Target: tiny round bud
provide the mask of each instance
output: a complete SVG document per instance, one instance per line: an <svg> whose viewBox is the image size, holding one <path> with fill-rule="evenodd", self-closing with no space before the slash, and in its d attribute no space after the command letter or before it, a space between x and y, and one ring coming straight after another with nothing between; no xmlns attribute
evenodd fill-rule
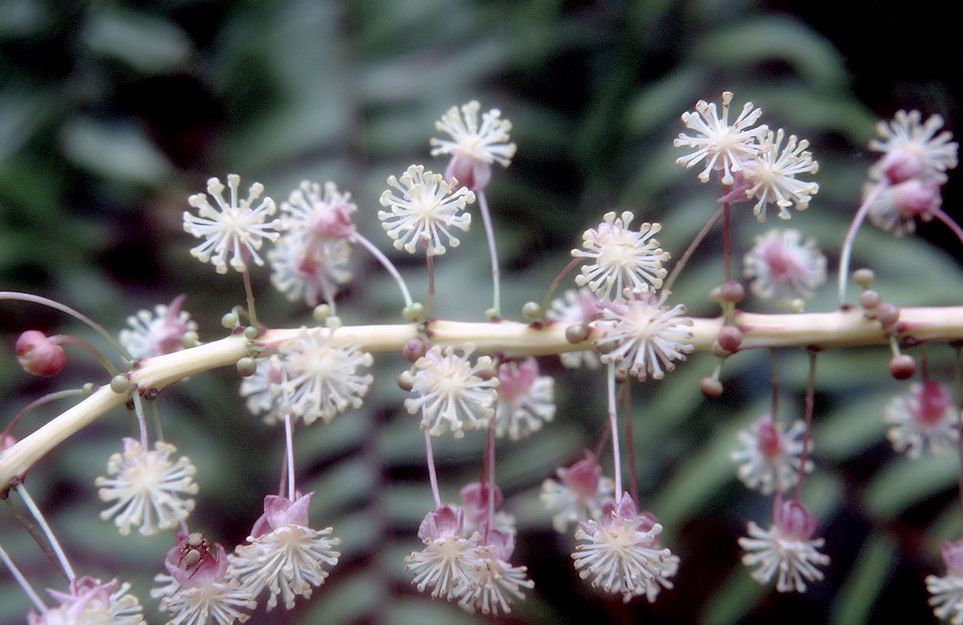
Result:
<svg viewBox="0 0 963 625"><path fill-rule="evenodd" d="M721 347L728 352L733 353L739 350L742 339L742 333L737 327L728 325L721 328L718 335L717 340Z"/></svg>
<svg viewBox="0 0 963 625"><path fill-rule="evenodd" d="M65 365L66 357L63 348L49 339L44 333L36 330L29 330L22 333L16 342L15 349L17 358L21 366L27 373L45 377L53 376L61 371Z"/></svg>
<svg viewBox="0 0 963 625"><path fill-rule="evenodd" d="M607 354L612 352L620 346L617 342L612 341L594 345L599 354Z"/></svg>
<svg viewBox="0 0 963 625"><path fill-rule="evenodd" d="M801 298L794 298L790 304L790 308L793 312L800 313L805 310L806 302Z"/></svg>
<svg viewBox="0 0 963 625"><path fill-rule="evenodd" d="M420 338L415 338L410 340L403 346L402 355L406 360L413 363L425 355L428 349L428 345L426 341Z"/></svg>
<svg viewBox="0 0 963 625"><path fill-rule="evenodd" d="M482 368L477 371L477 376L483 380L489 380L493 378L497 378L498 374L494 367L485 367L487 368Z"/></svg>
<svg viewBox="0 0 963 625"><path fill-rule="evenodd" d="M871 285L875 277L874 272L870 269L864 267L853 272L853 281L859 286L867 289Z"/></svg>
<svg viewBox="0 0 963 625"><path fill-rule="evenodd" d="M522 306L522 315L527 319L531 321L540 321L544 320L544 310L541 305L533 301L529 301Z"/></svg>
<svg viewBox="0 0 963 625"><path fill-rule="evenodd" d="M236 366L238 373L243 377L249 377L255 374L257 367L257 363L255 359L250 357L243 357L237 361Z"/></svg>
<svg viewBox="0 0 963 625"><path fill-rule="evenodd" d="M727 358L733 354L722 347L718 340L713 342L711 349L711 353L715 356L722 359Z"/></svg>
<svg viewBox="0 0 963 625"><path fill-rule="evenodd" d="M195 331L188 331L182 336L181 343L184 348L189 348L197 346L199 343L199 334Z"/></svg>
<svg viewBox="0 0 963 625"><path fill-rule="evenodd" d="M876 309L876 316L884 329L889 329L898 322L900 314L898 308L892 304L888 303L883 303Z"/></svg>
<svg viewBox="0 0 963 625"><path fill-rule="evenodd" d="M326 304L320 304L314 308L312 314L315 321L319 323L323 322L330 315L331 311L330 306Z"/></svg>
<svg viewBox="0 0 963 625"><path fill-rule="evenodd" d="M879 293L873 290L865 290L860 295L858 299L860 304L864 309L871 310L877 308L882 301Z"/></svg>
<svg viewBox="0 0 963 625"><path fill-rule="evenodd" d="M892 358L889 362L889 370L892 376L898 380L906 380L911 378L915 372L915 362L912 356L905 354L900 354Z"/></svg>
<svg viewBox="0 0 963 625"><path fill-rule="evenodd" d="M491 320L496 319L499 315L497 309L493 308L488 308L485 312L486 319Z"/></svg>
<svg viewBox="0 0 963 625"><path fill-rule="evenodd" d="M239 322L237 314L233 312L230 312L223 315L221 319L221 325L225 328L229 330L234 330L237 326Z"/></svg>
<svg viewBox="0 0 963 625"><path fill-rule="evenodd" d="M413 303L405 307L402 312L403 318L410 321L414 321L422 318L424 314L424 306L419 302L413 302Z"/></svg>
<svg viewBox="0 0 963 625"><path fill-rule="evenodd" d="M572 344L577 344L587 340L589 333L589 328L584 324L574 324L567 327L565 331L565 337L568 342Z"/></svg>
<svg viewBox="0 0 963 625"><path fill-rule="evenodd" d="M720 295L723 301L734 304L739 303L745 297L745 290L741 283L734 281L726 281L720 288Z"/></svg>
<svg viewBox="0 0 963 625"><path fill-rule="evenodd" d="M253 326L249 326L244 329L243 336L249 340L256 339L259 334L259 329Z"/></svg>
<svg viewBox="0 0 963 625"><path fill-rule="evenodd" d="M129 392L130 388L130 379L124 374L118 374L111 379L110 386L112 391L118 394L125 394Z"/></svg>
<svg viewBox="0 0 963 625"><path fill-rule="evenodd" d="M722 295L721 287L718 286L711 289L709 293L709 298L712 302L717 304L721 304L725 301Z"/></svg>
<svg viewBox="0 0 963 625"><path fill-rule="evenodd" d="M400 388L405 391L411 391L413 387L414 382L414 378L412 374L409 370L405 370L398 374L397 379L397 383Z"/></svg>
<svg viewBox="0 0 963 625"><path fill-rule="evenodd" d="M709 377L704 377L700 384L700 390L703 395L704 396L709 399L715 399L721 396L723 392L723 386L717 378Z"/></svg>
<svg viewBox="0 0 963 625"><path fill-rule="evenodd" d="M88 382L83 385L82 389L82 393L86 396L88 396L92 394L96 388L94 384L90 382Z"/></svg>

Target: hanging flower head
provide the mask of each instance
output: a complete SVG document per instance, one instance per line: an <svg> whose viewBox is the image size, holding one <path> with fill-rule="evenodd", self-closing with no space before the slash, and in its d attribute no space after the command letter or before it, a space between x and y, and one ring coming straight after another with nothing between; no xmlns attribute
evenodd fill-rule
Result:
<svg viewBox="0 0 963 625"><path fill-rule="evenodd" d="M894 397L887 406L885 418L888 427L887 436L896 452L905 452L911 459L917 459L926 448L935 456L955 449L959 434L958 427L959 413L950 391L945 385L929 380L922 383L913 383L907 392Z"/></svg>
<svg viewBox="0 0 963 625"><path fill-rule="evenodd" d="M952 141L952 134L948 131L939 132L944 123L941 116L933 115L921 124L921 113L915 110L908 112L899 110L892 121L877 123L877 130L882 140L874 139L868 144L871 149L885 154L870 172L872 178L885 178L893 185L913 178L926 179L934 177L941 182L945 180L945 171L956 167L958 144Z"/></svg>
<svg viewBox="0 0 963 625"><path fill-rule="evenodd" d="M621 594L625 603L643 593L650 602L654 601L662 588L672 589L673 585L669 578L677 572L679 560L670 550L659 546L659 535L663 528L650 514L639 512L633 499L628 493L624 493L618 502L610 502L604 506L600 522L593 520L580 523L575 535L577 542L576 551L571 555L582 579L592 578L591 585L613 594Z"/></svg>
<svg viewBox="0 0 963 625"><path fill-rule="evenodd" d="M474 429L484 429L495 413L493 406L497 396L498 378L493 375L492 359L488 356L480 356L473 365L469 359L474 349L474 345L464 345L459 356L451 345L443 349L436 345L415 362L412 391L416 396L405 400L405 406L410 414L422 413L421 427L434 436L438 436L450 429L456 438L463 437L463 428Z"/></svg>
<svg viewBox="0 0 963 625"><path fill-rule="evenodd" d="M551 421L554 417L556 407L554 401L554 379L550 376L539 376L538 363L534 357L529 357L523 361L502 363L499 367L499 387L495 421L497 436L503 436L507 433L511 440L516 440L540 429L543 423Z"/></svg>
<svg viewBox="0 0 963 625"><path fill-rule="evenodd" d="M431 598L442 597L449 601L456 600L473 584L475 570L479 565L479 554L476 542L463 537L463 513L461 509L443 506L427 514L419 528L418 536L422 541L425 547L420 551L413 552L405 558L406 565L405 569L413 574L412 582L421 593L429 589Z"/></svg>
<svg viewBox="0 0 963 625"><path fill-rule="evenodd" d="M747 198L758 200L753 209L754 214L760 222L765 221L767 204L773 202L779 209L778 218L783 219L791 219L788 207L794 205L797 210L805 210L808 206L811 196L817 194L819 187L817 183L798 180L796 176L802 174L815 174L818 170L818 164L807 149L810 145L807 140L798 140L794 134L790 136L784 148L781 148L784 137L784 130L780 128L775 134L770 130L762 137L759 154L745 161L743 173L747 188L745 192Z"/></svg>
<svg viewBox="0 0 963 625"><path fill-rule="evenodd" d="M611 501L614 493L614 483L612 479L601 475L601 468L593 453L586 450L584 458L569 467L556 469L556 479L547 479L543 481L540 497L544 504L553 515L553 526L560 533L565 532L571 523L585 521L589 518L601 518L603 505Z"/></svg>
<svg viewBox="0 0 963 625"><path fill-rule="evenodd" d="M816 567L827 565L831 559L817 550L825 544L823 538L813 539L817 524L815 516L808 513L802 504L795 500L783 502L781 494L777 494L774 505L774 522L769 531L763 530L751 520L748 525L749 538L741 537L738 542L745 551L742 562L749 567L759 565L751 576L762 584L767 584L778 570L776 587L779 592L806 592L807 583L823 579L823 573Z"/></svg>
<svg viewBox="0 0 963 625"><path fill-rule="evenodd" d="M185 297L182 293L168 305L156 305L153 312L142 310L126 319L129 328L121 329L118 340L134 359L146 358L174 352L183 348L182 339L187 332L197 330L197 324L190 319L189 313L181 309Z"/></svg>
<svg viewBox="0 0 963 625"><path fill-rule="evenodd" d="M515 143L509 143L511 124L507 119L501 119L499 109L492 109L483 114L479 126L478 115L481 105L476 101L472 101L460 107L451 107L435 125L437 131L449 134L451 140L431 138L431 156L447 155L452 156L445 173L445 178L450 181L455 180L460 184L474 191L482 191L491 179L491 163L497 163L507 168L516 150Z"/></svg>
<svg viewBox="0 0 963 625"><path fill-rule="evenodd" d="M785 491L796 485L803 448L802 438L805 431L805 423L797 419L788 430L784 432L782 426L769 415L765 415L756 421L751 431L741 430L738 435L743 447L732 453L731 457L738 465L738 477L749 488L757 489L764 495ZM806 471L811 472L814 466L811 460L806 461Z"/></svg>
<svg viewBox="0 0 963 625"><path fill-rule="evenodd" d="M192 235L206 240L191 250L191 254L203 262L212 262L218 273L227 273L227 254L231 255L230 264L237 272L246 271L248 259L253 259L257 265L264 265L263 261L257 253L265 239L273 241L279 237L280 220L275 220L265 223L266 218L275 213L276 208L273 199L264 197L256 207L251 206L263 195L264 187L259 182L251 185L246 199L240 199L238 195L240 177L234 173L227 176L230 197L226 201L223 194L225 187L218 178L209 178L207 185L208 194L216 201L217 209L210 205L207 194L191 194L188 203L199 211L197 216L185 211L183 217L185 231Z"/></svg>
<svg viewBox="0 0 963 625"><path fill-rule="evenodd" d="M649 376L661 380L667 372L673 371L677 360L683 360L694 349L690 342L692 320L681 316L685 313L685 307L679 304L670 309L661 305L656 295L648 290L632 291L625 291L626 301L607 304L603 310L603 318L593 323L593 327L600 331L594 343L603 353L600 359L603 363L616 362L618 369L643 381Z"/></svg>
<svg viewBox="0 0 963 625"><path fill-rule="evenodd" d="M936 177L912 178L877 191L868 210L868 220L878 227L899 236L916 231L916 220L927 222L932 220L935 211L942 206L941 183ZM874 191L875 185L871 183L864 187L864 198Z"/></svg>
<svg viewBox="0 0 963 625"><path fill-rule="evenodd" d="M66 593L48 589L50 595L59 602L58 606L48 608L40 615L31 610L27 617L28 625L82 625L102 623L113 625L145 625L141 605L136 596L128 593L130 587L129 583L120 584L115 580L102 585L98 580L88 576L82 576L72 580Z"/></svg>
<svg viewBox="0 0 963 625"><path fill-rule="evenodd" d="M943 540L941 547L941 551L947 574L942 577L931 575L927 576L925 581L930 594L929 603L933 608L934 615L939 619L948 620L954 625L963 625L963 540L952 543Z"/></svg>
<svg viewBox="0 0 963 625"><path fill-rule="evenodd" d="M326 239L343 239L350 236L355 230L351 215L358 209L351 199L351 194L347 192L341 193L334 182L325 182L323 186L306 180L301 182L298 188L291 192L289 199L281 204L281 222L284 229L295 235Z"/></svg>
<svg viewBox="0 0 963 625"><path fill-rule="evenodd" d="M774 229L761 236L756 237L755 245L743 258L743 272L745 277L752 280L749 288L760 298L774 300L781 305L791 307L811 298L817 288L826 281L826 258L811 238L802 243L800 231L792 229Z"/></svg>
<svg viewBox="0 0 963 625"><path fill-rule="evenodd" d="M130 438L123 438L123 453L115 453L108 459L107 472L112 477L98 477L94 483L99 487L98 495L102 501L115 503L109 508L101 512L100 517L105 520L115 517L114 521L122 535L128 535L132 526L137 526L140 533L146 536L156 535L160 530L172 529L185 520L194 507L194 499L186 496L197 494L199 489L193 478L196 470L187 457L182 457L173 465L168 458L176 450L174 446L161 441L156 441L153 452L143 449L140 443Z"/></svg>
<svg viewBox="0 0 963 625"><path fill-rule="evenodd" d="M461 243L451 232L451 228L458 228L466 232L470 228L471 214L461 212L469 204L475 201L475 194L463 186L454 191L441 175L425 170L423 165L411 165L399 179L392 175L387 179L388 185L399 191L399 195L389 188L381 195L380 204L391 211L378 211L378 217L389 237L393 239L395 248L414 253L418 245L425 245L427 255L442 255L446 250L445 244L455 247Z"/></svg>
<svg viewBox="0 0 963 625"><path fill-rule="evenodd" d="M673 141L676 148L685 146L695 148L695 152L677 159L679 165L690 168L705 160L706 167L699 175L700 182L708 182L711 171L720 171L722 183L726 185L734 184L733 172L742 172L747 162L757 157L762 149L761 140L768 131L767 125L753 127L763 112L759 107L754 109L751 102L747 102L734 122L728 123L729 109L733 94L727 91L722 93L722 115L720 119L715 104L700 100L695 106L695 112L687 112L682 115L682 120L686 127L694 131L697 135L691 136L682 133Z"/></svg>
<svg viewBox="0 0 963 625"><path fill-rule="evenodd" d="M270 594L266 607L269 611L277 605L279 595L288 610L292 609L297 596L310 598L313 588L321 585L329 574L325 567L337 565L340 554L332 548L340 543L340 539L331 537L332 527L316 530L309 528L308 509L313 492L305 495L296 494L294 500L279 496L267 495L264 501L264 512L255 523L245 544L239 545L229 557L228 576L253 598L266 588Z"/></svg>
<svg viewBox="0 0 963 625"><path fill-rule="evenodd" d="M333 300L336 290L336 286L350 281L353 276L350 267L350 246L345 239L325 239L289 235L281 237L272 249L268 251L267 257L272 269L271 281L273 286L290 301L304 300L309 306L315 306L320 302Z"/></svg>
<svg viewBox="0 0 963 625"><path fill-rule="evenodd" d="M589 258L594 260L593 264L583 266L575 281L578 286L588 286L600 300L610 300L613 289L617 300L625 289L660 288L667 271L661 264L669 260L669 254L661 249L654 235L661 231L661 225L657 223L642 223L637 231L630 230L629 225L634 217L631 212L625 211L618 217L615 212L606 213L600 226L583 232L583 250L572 250L572 256L578 258Z"/></svg>

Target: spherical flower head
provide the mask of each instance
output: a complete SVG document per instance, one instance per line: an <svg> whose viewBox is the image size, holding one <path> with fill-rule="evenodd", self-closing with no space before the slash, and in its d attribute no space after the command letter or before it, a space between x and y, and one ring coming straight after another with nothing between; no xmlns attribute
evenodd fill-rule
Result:
<svg viewBox="0 0 963 625"><path fill-rule="evenodd" d="M145 625L141 605L136 596L128 594L130 583L119 584L116 580L103 584L87 575L72 580L66 593L51 590L47 591L60 605L48 609L39 615L32 611L28 613L27 625L91 625L100 623L114 625Z"/></svg>
<svg viewBox="0 0 963 625"><path fill-rule="evenodd" d="M284 229L296 235L303 235L324 239L343 239L349 237L355 230L351 215L357 210L357 206L351 201L351 194L339 191L335 183L328 181L323 185L305 180L300 183L299 188L291 192L288 201L281 203L281 222Z"/></svg>
<svg viewBox="0 0 963 625"><path fill-rule="evenodd" d="M655 379L662 379L666 373L674 370L676 361L684 361L687 354L693 350L691 329L692 319L681 317L685 312L685 307L679 304L670 309L661 305L656 295L648 290L632 291L625 290L625 302L614 302L604 306L603 318L591 324L600 332L594 343L603 353L599 360L604 363L617 362L616 368L643 381L649 376Z"/></svg>
<svg viewBox="0 0 963 625"><path fill-rule="evenodd" d="M569 467L556 469L556 480L550 479L543 480L540 498L553 516L553 526L560 533L565 532L571 523L585 521L590 518L600 518L602 507L613 499L614 483L612 479L601 475L601 468L593 453L586 449L584 458Z"/></svg>
<svg viewBox="0 0 963 625"><path fill-rule="evenodd" d="M587 324L600 314L598 306L599 301L589 289L583 288L577 291L573 289L566 290L561 297L554 298L546 314L546 319L566 324ZM566 368L578 368L584 364L587 369L597 369L600 365L597 352L593 350L581 350L564 353L559 356L562 363Z"/></svg>
<svg viewBox="0 0 963 625"><path fill-rule="evenodd" d="M446 252L446 244L456 248L461 242L452 234L451 229L458 228L465 232L470 228L471 214L461 212L469 204L475 202L475 194L463 186L454 191L441 175L426 170L420 165L411 165L399 179L392 175L387 179L388 185L399 191L400 195L388 188L380 198L380 204L391 211L378 211L378 217L389 237L393 239L395 248L414 253L418 245L424 245L428 256L440 255Z"/></svg>
<svg viewBox="0 0 963 625"><path fill-rule="evenodd" d="M521 588L531 588L535 585L527 576L527 566L513 566L508 562L514 547L514 539L512 535L493 529L482 533L487 536L487 542L479 543L478 553L479 557L475 560L472 572L472 583L463 590L458 603L460 607L471 613L479 612L488 615L510 614L513 600L526 598Z"/></svg>
<svg viewBox="0 0 963 625"><path fill-rule="evenodd" d="M197 494L199 489L193 478L196 470L187 457L182 455L173 465L168 458L176 449L173 445L160 441L156 441L153 452L143 449L140 443L130 438L123 438L123 453L114 453L109 459L107 467L108 477L98 477L94 483L99 487L98 495L103 502L114 502L111 507L101 512L100 516L104 521L113 517L121 535L128 535L132 526L137 526L141 535L152 536L162 530L173 529L185 520L194 507L194 499L188 496Z"/></svg>
<svg viewBox="0 0 963 625"><path fill-rule="evenodd" d="M758 490L765 495L788 490L796 485L804 444L805 423L797 419L787 431L769 415L765 415L756 421L751 431L741 430L738 435L742 446L730 456L738 465L737 475L746 486ZM806 460L806 471L811 472L814 466L811 460Z"/></svg>
<svg viewBox="0 0 963 625"><path fill-rule="evenodd" d="M15 345L15 352L19 363L26 373L44 377L50 377L61 371L66 364L66 356L62 347L42 332L35 330L27 330L20 335Z"/></svg>
<svg viewBox="0 0 963 625"><path fill-rule="evenodd" d="M126 319L129 328L121 329L118 340L134 359L148 358L174 352L183 349L182 338L188 331L197 331L197 324L190 319L190 314L181 309L185 297L182 293L168 305L156 305L152 313L147 310L142 310Z"/></svg>
<svg viewBox="0 0 963 625"><path fill-rule="evenodd" d="M554 379L550 376L540 376L537 362L534 357L529 357L523 361L502 363L499 367L499 381L498 402L496 408L496 436L503 436L507 433L511 440L517 440L541 428L543 423L551 421L554 417L556 407L554 401Z"/></svg>
<svg viewBox="0 0 963 625"><path fill-rule="evenodd" d="M760 142L769 129L765 125L753 127L763 112L759 107L754 109L751 102L747 102L734 122L728 123L729 109L733 94L727 91L722 93L722 116L719 117L715 103L708 103L701 100L695 104L695 112L687 112L682 115L682 120L686 127L696 132L695 137L682 133L673 141L676 147L691 147L696 149L693 153L677 159L678 165L690 168L705 160L706 167L699 175L700 182L708 182L711 171L720 171L723 185L732 185L735 181L732 173L742 171L748 161L755 158L763 150Z"/></svg>
<svg viewBox="0 0 963 625"><path fill-rule="evenodd" d="M306 304L313 307L323 300L333 300L336 293L336 285L348 283L353 277L350 267L350 257L351 247L345 239L325 239L292 235L288 235L280 238L272 249L267 252L267 258L272 270L271 279L272 285L290 301L304 300Z"/></svg>
<svg viewBox="0 0 963 625"><path fill-rule="evenodd" d="M237 272L245 272L248 267L248 259L253 259L258 266L265 263L257 253L265 239L273 241L279 237L277 230L280 226L280 220L265 221L267 217L274 214L276 209L274 201L266 196L255 207L251 207L263 195L264 187L259 182L251 185L246 199L240 199L238 195L240 177L234 173L227 176L230 197L226 201L223 194L225 187L217 177L208 180L207 189L209 196L215 200L216 208L209 203L207 194L195 194L190 196L187 202L199 212L197 216L185 211L183 217L185 231L192 235L206 240L191 250L192 255L203 262L211 262L219 273L227 273L227 254L231 255L230 264Z"/></svg>
<svg viewBox="0 0 963 625"><path fill-rule="evenodd" d="M925 123L921 123L921 113L915 110L908 112L900 110L892 121L877 123L877 131L883 140L873 139L869 145L870 149L884 153L883 157L873 168L869 174L874 178L884 178L891 184L897 184L913 178L945 178L944 171L956 167L958 144L952 141L952 134L948 131L939 132L944 122L940 115L931 115Z"/></svg>
<svg viewBox="0 0 963 625"><path fill-rule="evenodd" d="M479 535L475 533L470 540L463 537L463 514L461 509L444 506L428 513L422 522L418 534L425 546L422 550L413 552L405 558L406 570L413 573L412 581L421 593L429 589L431 598L442 597L449 601L457 599L474 584L475 572L480 564Z"/></svg>
<svg viewBox="0 0 963 625"><path fill-rule="evenodd" d="M794 307L798 301L811 299L816 289L825 282L827 260L812 238L802 242L800 231L792 229L774 229L761 236L756 237L755 245L743 258L743 275L752 281L749 288L761 299L770 299L783 306Z"/></svg>
<svg viewBox="0 0 963 625"><path fill-rule="evenodd" d="M354 344L339 338L337 330L315 328L301 330L298 337L279 346L279 355L272 359L271 366L278 368L282 374L282 382L271 386L272 392L281 397L280 410L302 419L306 425L320 418L329 423L339 413L351 407L356 409L360 407L373 379L373 375L362 372L373 364L372 355L359 349Z"/></svg>
<svg viewBox="0 0 963 625"><path fill-rule="evenodd" d="M294 500L272 495L265 497L264 512L255 524L245 544L239 545L229 557L228 576L253 598L266 588L270 594L267 604L267 611L277 606L279 596L283 599L286 609L293 609L296 596L311 597L313 588L321 585L330 573L323 567L336 565L341 554L333 549L341 540L330 536L332 527L314 531L308 525L308 506L313 492L306 495L296 494Z"/></svg>
<svg viewBox="0 0 963 625"><path fill-rule="evenodd" d="M806 210L811 199L819 190L818 183L799 180L795 176L802 174L815 174L818 170L818 163L812 159L812 154L807 149L810 143L806 140L800 140L794 135L790 136L784 148L780 148L784 137L784 129L779 129L775 134L771 131L767 131L761 140L760 151L756 157L745 161L743 175L748 187L745 192L747 198L758 200L753 209L754 214L759 222L765 221L767 204L773 202L779 209L778 218L783 219L791 219L788 207L794 205L797 210Z"/></svg>
<svg viewBox="0 0 963 625"><path fill-rule="evenodd" d="M914 232L916 228L916 219L925 222L932 220L935 211L941 207L942 203L941 189L942 181L934 177L924 179L912 178L876 191L876 195L868 209L868 218L875 226L899 236ZM875 190L876 185L871 183L864 187L864 198Z"/></svg>
<svg viewBox="0 0 963 625"><path fill-rule="evenodd" d="M492 370L492 358L482 355L472 365L470 358L475 346L466 343L459 355L453 346L442 348L436 345L415 362L412 391L416 396L405 400L405 406L410 414L422 413L421 427L433 436L439 436L450 429L457 439L464 435L463 429L485 429L495 413L493 406L497 397L498 378L488 375Z"/></svg>
<svg viewBox="0 0 963 625"><path fill-rule="evenodd" d="M925 581L930 595L929 602L936 617L943 620L948 620L954 625L963 625L963 540L952 543L942 540L941 549L947 574L942 577L931 575L927 576Z"/></svg>
<svg viewBox="0 0 963 625"><path fill-rule="evenodd" d="M652 517L644 513L640 514L633 499L625 492L618 502L610 502L604 506L600 522L592 520L579 524L574 537L579 542L571 556L582 580L592 577L591 587L601 587L605 592L622 595L624 603L643 593L652 603L662 588L672 588L673 584L667 579L677 572L679 560L669 549L659 547L658 537L662 530L662 525L652 522Z"/></svg>
<svg viewBox="0 0 963 625"><path fill-rule="evenodd" d="M511 124L507 119L502 119L499 109L492 109L482 115L480 126L478 118L480 104L476 101L471 101L460 108L452 106L435 125L437 131L449 134L451 139L431 139L431 156L447 155L451 157L444 178L450 181L456 180L462 185L476 192L485 189L491 177L491 163L497 163L507 168L516 151L515 143L509 143Z"/></svg>
<svg viewBox="0 0 963 625"><path fill-rule="evenodd" d="M582 266L580 275L576 276L575 281L578 286L587 286L600 300L610 300L614 289L616 299L627 289L660 288L667 271L661 264L669 260L669 254L661 249L654 235L661 231L661 225L657 223L642 223L637 231L630 230L629 225L634 217L631 212L625 211L618 217L615 212L606 213L600 226L583 232L583 250L571 250L572 257L593 259L592 264Z"/></svg>
<svg viewBox="0 0 963 625"><path fill-rule="evenodd" d="M888 426L887 435L895 451L906 453L909 458L917 460L925 449L936 456L954 450L959 436L958 426L959 416L952 394L945 385L929 380L922 383L913 383L907 392L894 397L887 406L885 420Z"/></svg>
<svg viewBox="0 0 963 625"><path fill-rule="evenodd" d="M783 502L781 494L777 494L774 506L774 523L769 531L763 530L751 520L748 525L749 537L741 537L738 542L744 550L743 563L748 566L758 566L751 576L762 584L767 584L778 570L776 587L779 592L806 592L807 583L823 579L823 573L816 567L827 565L831 559L817 550L824 545L823 539L812 539L817 523L815 516L808 513L798 501Z"/></svg>

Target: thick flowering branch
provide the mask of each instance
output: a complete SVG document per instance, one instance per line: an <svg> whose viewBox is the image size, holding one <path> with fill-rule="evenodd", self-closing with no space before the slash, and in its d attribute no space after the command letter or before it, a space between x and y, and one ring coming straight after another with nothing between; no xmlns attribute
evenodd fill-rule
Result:
<svg viewBox="0 0 963 625"><path fill-rule="evenodd" d="M890 338L877 321L867 319L859 307L838 312L776 315L770 314L737 313L734 320L742 335L741 349L780 347L800 347L824 349L889 343ZM433 344L443 346L473 344L477 352L515 356L545 356L593 348L591 336L581 343L570 343L566 338L566 324L531 325L508 321L475 323L435 320L426 325L426 333ZM0 491L4 491L34 463L70 436L109 411L123 405L128 396L104 386L0 454ZM206 370L231 365L250 354L252 343L240 334L181 351L142 360L128 374L131 388L154 395L173 383ZM896 328L899 341L909 344L932 341L963 341L963 306L950 307L902 308ZM349 340L361 350L379 352L400 352L407 342L419 336L418 326L410 324L342 326L336 330L341 338ZM723 324L723 318L693 318L691 343L696 351L710 350ZM300 329L268 330L258 339L255 346L275 346L299 336Z"/></svg>

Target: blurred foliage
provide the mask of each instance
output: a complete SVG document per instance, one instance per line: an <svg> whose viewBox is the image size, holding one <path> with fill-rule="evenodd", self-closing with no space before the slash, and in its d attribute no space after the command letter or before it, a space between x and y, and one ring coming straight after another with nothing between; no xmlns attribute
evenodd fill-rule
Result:
<svg viewBox="0 0 963 625"><path fill-rule="evenodd" d="M643 220L663 222L662 245L677 258L715 206L713 192L675 164L679 115L700 99L716 100L724 88L763 107L766 122L810 139L819 165L820 195L791 224L818 238L833 267L870 158L863 150L876 120L903 105L961 120L955 88L961 56L947 26L907 15L892 23L880 3L856 2L867 34L904 45L861 47L832 7L746 0L555 1L551 0L158 1L69 3L35 0L0 0L0 288L53 296L117 330L129 314L184 293L206 339L220 337L219 317L243 295L237 275L219 276L186 253L192 243L180 227L186 198L210 176L238 172L247 183L259 179L278 202L302 179L337 181L359 203L358 229L378 242L377 201L387 178L414 162L427 162L433 122L450 106L475 98L513 121L518 154L508 171L497 171L489 191L504 269L504 311L513 318L526 300L539 298L585 230L607 210L630 208ZM716 360L699 354L662 382L635 386L633 415L641 499L667 525L665 540L683 559L674 590L626 606L591 591L571 567L572 537L555 535L536 495L542 480L595 444L605 424L601 380L589 372L565 372L550 358L542 366L559 377L557 422L524 441L499 448L499 482L521 524L515 561L527 564L536 586L503 622L582 622L743 623L782 622L884 623L929 620L923 577L941 569L938 540L959 535L953 459L905 461L888 449L881 420L886 401L903 388L886 375L886 350L866 349L820 355L816 404L816 469L802 500L819 515L832 565L806 596L782 596L751 581L735 543L749 519L769 523L769 500L742 488L729 459L737 432L769 408L769 355L744 353L725 364L725 397L706 403L696 389ZM303 430L296 438L303 490L316 490L311 519L342 537L342 561L312 600L299 602L296 616L258 613L253 622L473 623L481 620L419 595L409 584L401 558L417 546L416 527L431 504L417 422L403 411L394 376L404 363L396 354L378 356L379 375L363 410ZM241 541L278 478L281 437L249 416L236 396L237 374L218 370L165 391L160 402L167 436L197 463L202 491L191 526L228 545ZM131 576L150 622L162 622L146 592L169 544L167 537L119 539L112 524L99 521L93 481L130 427L122 414L111 414L55 450L29 474L29 486L63 540L76 569L106 578ZM876 269L879 292L897 305L958 304L963 277L937 226L923 226L918 237L897 240L867 227L857 239L855 262ZM24 379L12 356L12 341L23 328L90 334L46 309L4 301L0 372L6 419L44 392L104 378L79 356L55 383ZM488 304L487 283L488 254L478 231L439 261L437 316L480 321ZM342 293L341 314L348 324L399 319L395 286L358 251L355 281ZM721 280L718 236L711 236L672 296L698 315L716 314L705 293ZM436 449L444 494L453 502L461 485L478 477L482 436L441 440ZM39 588L63 586L51 565L6 514L1 516L0 541ZM807 355L788 351L777 355L784 418L801 414ZM266 270L254 272L261 315L271 326L309 323L309 313L271 291ZM7 574L0 574L0 624L22 622L29 603ZM738 211L734 224L738 250L770 228ZM949 380L952 350L936 345L927 352L933 378ZM424 293L423 261L397 256L416 293ZM32 412L17 431L23 434L55 414L58 404ZM811 303L811 310L832 310L835 296L830 285ZM944 204L952 211L958 192L951 181Z"/></svg>

